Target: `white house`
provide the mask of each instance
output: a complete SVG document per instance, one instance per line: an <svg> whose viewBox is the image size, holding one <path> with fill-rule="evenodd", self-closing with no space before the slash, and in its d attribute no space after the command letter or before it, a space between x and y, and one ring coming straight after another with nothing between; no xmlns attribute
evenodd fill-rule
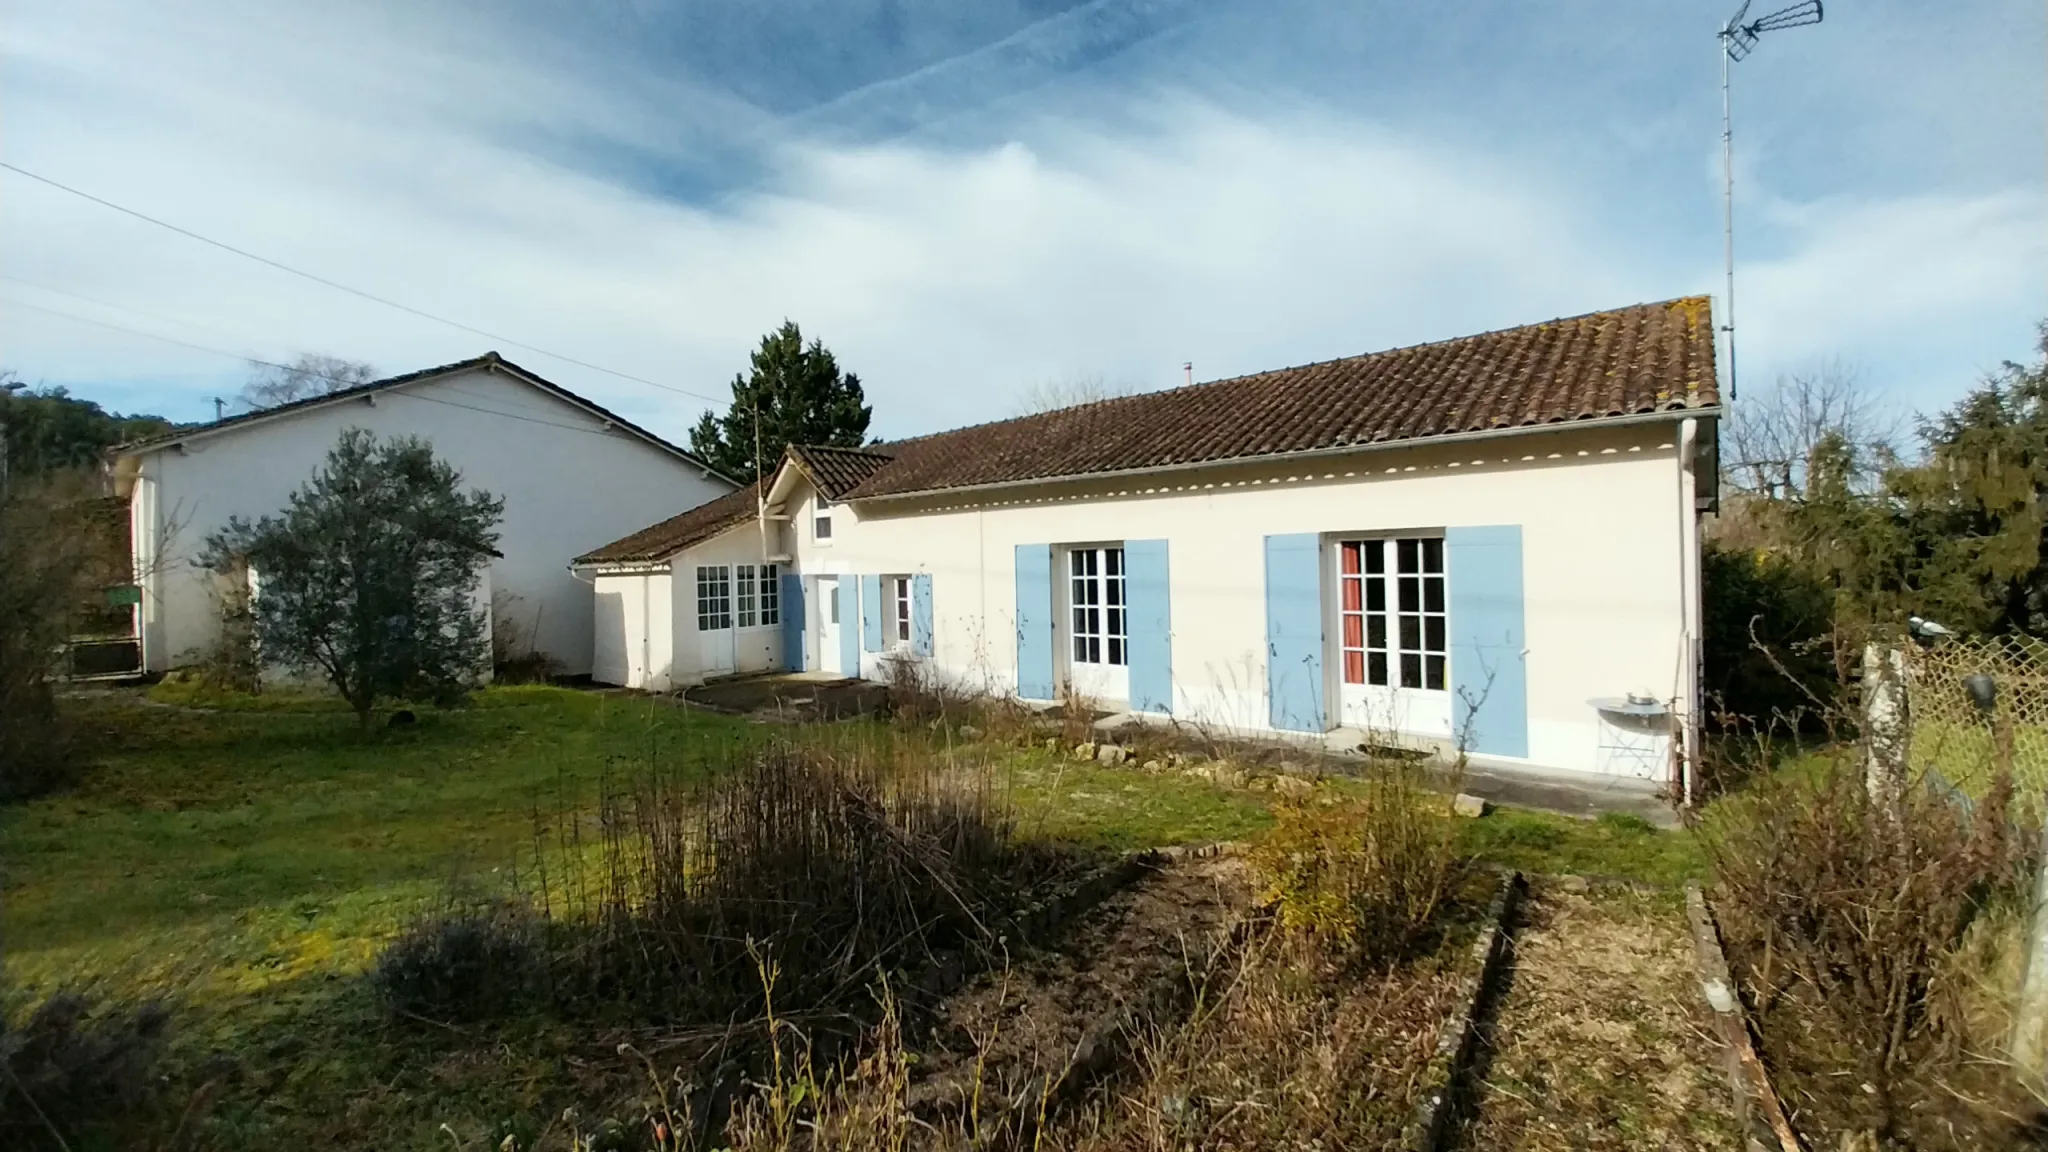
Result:
<svg viewBox="0 0 2048 1152"><path fill-rule="evenodd" d="M975 689L1045 701L1071 691L1148 718L1357 744L1464 745L1478 763L1665 780L1691 759L1699 663L1698 514L1712 505L1718 399L1708 301L1687 298L1054 411L855 451L793 448L769 483L752 524L743 499L727 505L712 537L676 532L644 599L670 613L608 609L603 630L677 684L730 668L787 667L878 679L893 655ZM776 589L775 625L762 614L769 587Z"/></svg>
<svg viewBox="0 0 2048 1152"><path fill-rule="evenodd" d="M130 502L134 559L141 591L137 622L144 669L157 673L197 660L218 636L219 616L213 575L193 562L207 536L236 516L252 519L281 510L289 493L306 483L345 428L364 428L384 437L421 436L472 485L505 499L499 553L487 574L495 633L515 635L571 675L590 672L593 643L590 588L567 569L572 557L677 507L698 505L732 491L735 485L681 448L493 353L171 433L113 450L111 463L117 492Z"/></svg>

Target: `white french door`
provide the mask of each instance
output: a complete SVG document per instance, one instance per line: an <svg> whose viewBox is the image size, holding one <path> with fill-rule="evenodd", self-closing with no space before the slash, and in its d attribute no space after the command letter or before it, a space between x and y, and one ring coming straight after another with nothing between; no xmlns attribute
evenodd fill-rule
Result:
<svg viewBox="0 0 2048 1152"><path fill-rule="evenodd" d="M734 632L732 567L728 565L696 566L696 596L700 669L706 678L731 674L736 668L736 637Z"/></svg>
<svg viewBox="0 0 2048 1152"><path fill-rule="evenodd" d="M1121 702L1129 699L1126 592L1123 548L1119 547L1073 547L1067 553L1066 607L1068 681L1074 693L1099 700Z"/></svg>
<svg viewBox="0 0 2048 1152"><path fill-rule="evenodd" d="M1448 631L1444 546L1441 537L1394 536L1339 540L1336 549L1339 624L1338 641L1341 716L1345 725L1367 730L1444 737L1454 736L1447 635Z"/></svg>

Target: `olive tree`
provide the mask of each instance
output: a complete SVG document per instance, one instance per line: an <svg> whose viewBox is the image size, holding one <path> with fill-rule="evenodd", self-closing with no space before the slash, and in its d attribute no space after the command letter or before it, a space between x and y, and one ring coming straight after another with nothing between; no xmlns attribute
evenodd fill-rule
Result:
<svg viewBox="0 0 2048 1152"><path fill-rule="evenodd" d="M381 441L367 430L347 429L307 484L291 494L283 511L251 523L238 517L208 539L201 560L221 573L245 568L255 576L251 608L258 654L266 665L325 676L366 725L379 698L448 702L461 697L490 663L485 613L475 604L478 576L494 556L504 501L482 490L463 491L459 474L417 437Z"/></svg>

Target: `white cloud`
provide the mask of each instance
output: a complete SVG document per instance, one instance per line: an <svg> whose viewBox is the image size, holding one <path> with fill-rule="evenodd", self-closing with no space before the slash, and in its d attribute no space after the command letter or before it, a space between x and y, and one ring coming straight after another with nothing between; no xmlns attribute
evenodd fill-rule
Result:
<svg viewBox="0 0 2048 1152"><path fill-rule="evenodd" d="M1804 205L1775 205L1765 214L1783 254L1741 263L1737 288L1743 360L1770 374L1832 357L1849 357L1896 400L1925 407L1939 405L2003 359L2025 359L2032 349L2031 326L2048 307L2041 290L2048 267L2048 196L2018 191L1978 195L1934 194L1875 201L1835 198Z"/></svg>
<svg viewBox="0 0 2048 1152"><path fill-rule="evenodd" d="M1171 385L1189 358L1206 379L1719 287L1703 225L1660 236L1624 235L1597 207L1605 190L1323 109L1270 104L1225 109L1181 93L1119 107L1117 128L1038 121L1002 147L774 145L768 178L754 190L708 205L687 205L511 147L522 129L678 146L646 92L675 87L632 75L613 85L433 48L436 40L326 24L301 86L278 81L292 61L263 47L280 29L124 25L126 41L13 21L5 41L11 161L315 272L530 343L718 397L762 333L790 316L866 379L880 434L903 435L1006 414L1030 384L1079 373ZM2041 281L2040 199L1998 194L1822 205L1781 221L1777 257L1744 265L1745 366L1833 351L1904 362L1953 354L1948 325L1977 314L2031 317L2018 286ZM0 281L0 294L254 354L330 351L398 371L473 354L493 343L305 283L0 172L0 272L212 328L170 325ZM234 386L235 363L0 306L0 362L51 381L154 381L162 399L122 403L202 416L205 394ZM699 404L503 345L509 357L680 437ZM363 76L337 76L338 60L367 61Z"/></svg>

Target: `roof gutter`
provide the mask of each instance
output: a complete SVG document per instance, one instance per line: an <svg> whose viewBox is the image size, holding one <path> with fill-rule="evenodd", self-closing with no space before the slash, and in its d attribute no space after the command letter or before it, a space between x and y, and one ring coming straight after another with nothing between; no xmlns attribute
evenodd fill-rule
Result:
<svg viewBox="0 0 2048 1152"><path fill-rule="evenodd" d="M1231 466L1326 459L1385 451L1494 441L1513 437L1579 430L1601 430L1718 417L1723 408L1717 405L1536 425L1525 425L1252 456L1241 456L1137 468L1040 477L864 496L853 494L845 498L855 504L880 503L922 497L1004 490L1030 486L1161 475Z"/></svg>

